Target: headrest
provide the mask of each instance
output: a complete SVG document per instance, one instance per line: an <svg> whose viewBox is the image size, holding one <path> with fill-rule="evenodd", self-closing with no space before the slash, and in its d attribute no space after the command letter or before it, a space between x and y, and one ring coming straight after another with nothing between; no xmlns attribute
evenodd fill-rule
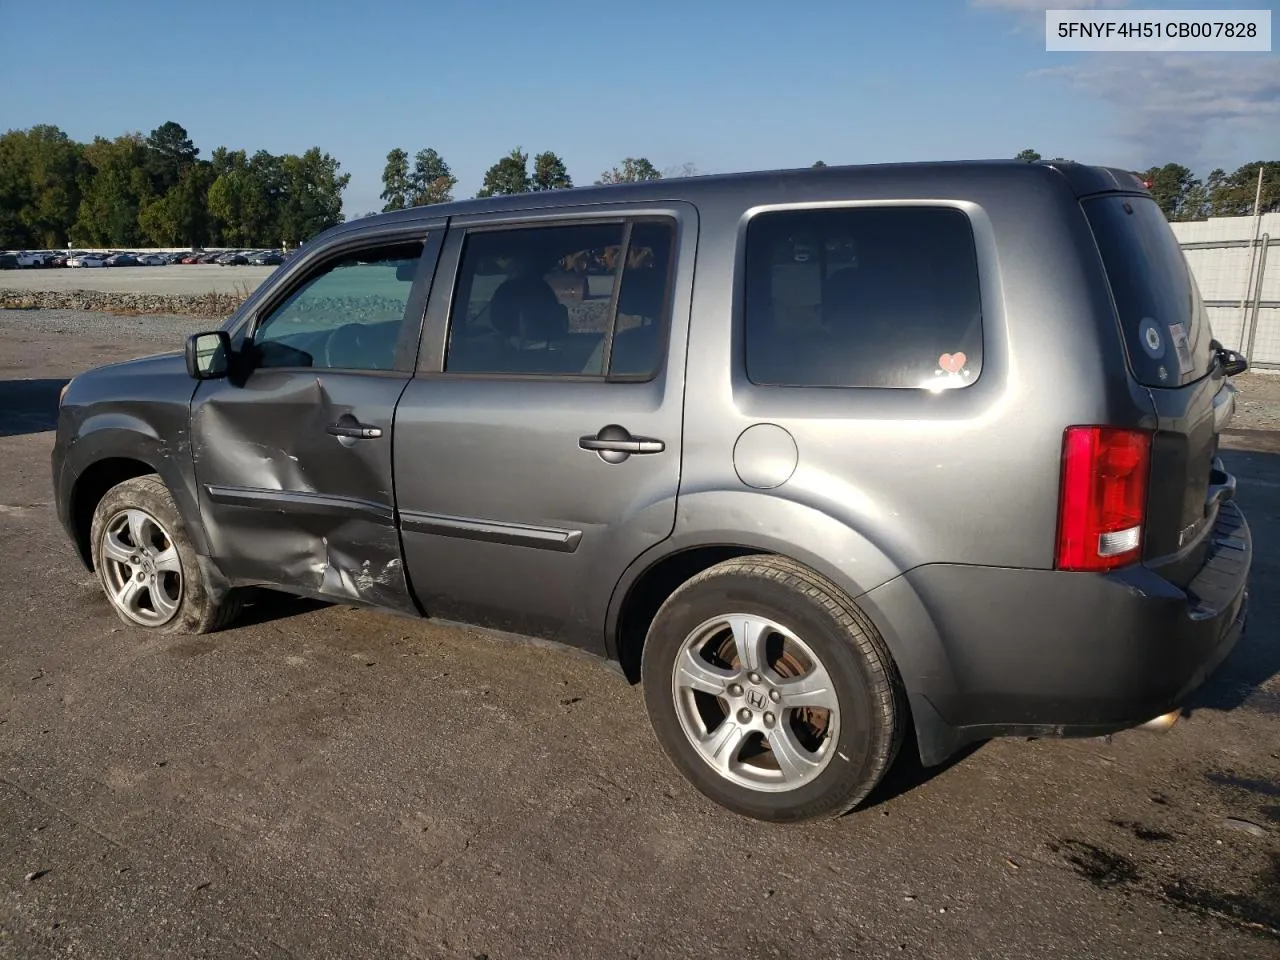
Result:
<svg viewBox="0 0 1280 960"><path fill-rule="evenodd" d="M490 304L490 322L501 335L508 337L519 336L527 340L552 340L561 338L568 330L568 312L542 278L530 277L526 278L513 278L503 282L495 291Z"/></svg>
<svg viewBox="0 0 1280 960"><path fill-rule="evenodd" d="M618 312L622 314L656 320L662 316L666 292L666 271L655 267L646 267L630 270L624 274L619 295Z"/></svg>

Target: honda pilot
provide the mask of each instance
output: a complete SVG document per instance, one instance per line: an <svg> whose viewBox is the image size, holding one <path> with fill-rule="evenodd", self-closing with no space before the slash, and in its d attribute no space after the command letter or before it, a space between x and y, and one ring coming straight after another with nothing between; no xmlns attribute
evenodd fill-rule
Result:
<svg viewBox="0 0 1280 960"><path fill-rule="evenodd" d="M366 217L328 230L279 267L221 328L191 337L184 351L102 367L75 377L62 396L52 470L60 521L118 617L139 630L199 634L232 625L246 588L256 587L557 641L607 656L642 690L655 734L674 766L708 797L746 817L791 822L843 813L868 796L908 738L926 765L937 765L969 742L999 736L1093 736L1167 719L1233 649L1245 622L1252 538L1217 450L1246 360L1216 343L1194 280L1162 212L1134 174L1073 164L1005 161L839 167L669 180L469 200Z"/></svg>

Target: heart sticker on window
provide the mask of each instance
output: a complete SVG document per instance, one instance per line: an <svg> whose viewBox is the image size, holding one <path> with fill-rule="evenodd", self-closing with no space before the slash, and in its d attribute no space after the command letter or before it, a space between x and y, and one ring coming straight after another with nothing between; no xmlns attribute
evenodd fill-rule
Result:
<svg viewBox="0 0 1280 960"><path fill-rule="evenodd" d="M957 373L961 371L967 359L966 355L962 352L958 352L953 354L944 354L939 357L938 363L940 368L949 373Z"/></svg>

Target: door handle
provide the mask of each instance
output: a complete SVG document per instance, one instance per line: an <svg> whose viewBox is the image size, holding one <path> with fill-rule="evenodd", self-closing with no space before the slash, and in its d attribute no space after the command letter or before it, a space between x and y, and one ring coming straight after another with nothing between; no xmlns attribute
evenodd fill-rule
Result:
<svg viewBox="0 0 1280 960"><path fill-rule="evenodd" d="M361 424L339 423L330 424L326 431L331 435L342 438L361 439L375 439L381 437L383 433L382 428Z"/></svg>
<svg viewBox="0 0 1280 960"><path fill-rule="evenodd" d="M665 445L662 441L653 439L636 437L626 441L603 439L593 436L580 437L579 445L583 449L593 451L607 451L634 454L640 454L659 453L664 451Z"/></svg>
<svg viewBox="0 0 1280 960"><path fill-rule="evenodd" d="M665 443L657 439L632 435L623 426L611 424L602 428L597 434L580 437L578 443L581 449L595 452L607 463L621 463L634 454L655 454L665 451Z"/></svg>

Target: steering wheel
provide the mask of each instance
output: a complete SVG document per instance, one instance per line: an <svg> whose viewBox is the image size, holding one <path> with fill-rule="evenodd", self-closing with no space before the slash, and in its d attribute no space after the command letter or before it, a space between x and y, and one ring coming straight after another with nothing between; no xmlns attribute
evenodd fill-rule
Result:
<svg viewBox="0 0 1280 960"><path fill-rule="evenodd" d="M370 365L365 362L365 355L369 350L368 335L363 324L350 323L339 327L332 331L325 340L323 349L324 365L329 368L366 368Z"/></svg>

